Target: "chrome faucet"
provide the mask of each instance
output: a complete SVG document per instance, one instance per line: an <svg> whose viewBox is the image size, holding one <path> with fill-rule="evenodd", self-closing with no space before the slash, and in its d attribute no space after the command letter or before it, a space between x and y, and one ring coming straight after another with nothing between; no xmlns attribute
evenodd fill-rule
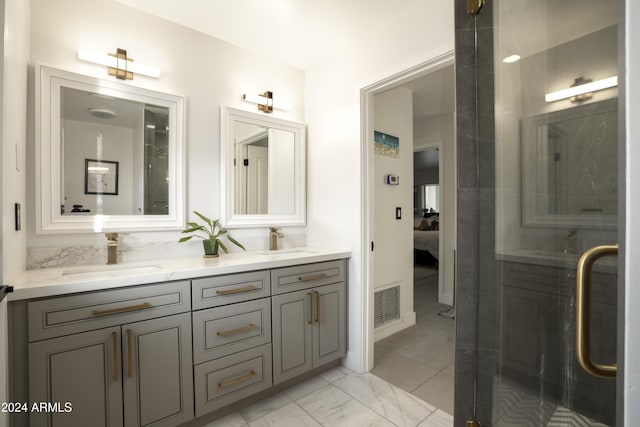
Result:
<svg viewBox="0 0 640 427"><path fill-rule="evenodd" d="M105 233L105 237L107 238L107 264L117 264L117 257L118 237L118 233L109 232L111 233Z"/></svg>
<svg viewBox="0 0 640 427"><path fill-rule="evenodd" d="M281 229L279 229L274 227L270 227L270 246L269 250L277 250L278 248L278 238L283 238L284 236L285 235L278 231Z"/></svg>

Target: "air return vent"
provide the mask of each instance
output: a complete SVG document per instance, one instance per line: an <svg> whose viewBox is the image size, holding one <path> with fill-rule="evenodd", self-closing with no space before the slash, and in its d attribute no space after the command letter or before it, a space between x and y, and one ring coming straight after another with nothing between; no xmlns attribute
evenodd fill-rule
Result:
<svg viewBox="0 0 640 427"><path fill-rule="evenodd" d="M393 321L400 319L400 285L389 287L375 292L374 297L374 329Z"/></svg>

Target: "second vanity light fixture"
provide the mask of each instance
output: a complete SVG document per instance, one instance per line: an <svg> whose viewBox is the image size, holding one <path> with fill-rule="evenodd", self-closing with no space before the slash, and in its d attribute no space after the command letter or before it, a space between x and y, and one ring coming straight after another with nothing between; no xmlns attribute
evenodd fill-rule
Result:
<svg viewBox="0 0 640 427"><path fill-rule="evenodd" d="M127 56L127 50L118 48L116 53L104 53L96 52L85 49L78 49L78 58L81 60L105 66L107 66L109 75L115 76L117 79L128 80L133 79L134 74L139 74L155 78L160 78L160 72L157 68L150 66L134 62L131 58Z"/></svg>
<svg viewBox="0 0 640 427"><path fill-rule="evenodd" d="M253 103L258 104L258 109L263 112L268 114L273 112L274 108L279 110L290 111L291 107L289 103L281 100L274 101L273 92L271 91L265 91L264 93L256 95L248 94L243 94L243 100L249 102Z"/></svg>
<svg viewBox="0 0 640 427"><path fill-rule="evenodd" d="M572 97L571 102L581 102L592 97L593 92L618 86L618 76L614 76L596 81L587 80L581 77L575 79L574 84L569 88L554 92L545 95L545 101L548 103Z"/></svg>

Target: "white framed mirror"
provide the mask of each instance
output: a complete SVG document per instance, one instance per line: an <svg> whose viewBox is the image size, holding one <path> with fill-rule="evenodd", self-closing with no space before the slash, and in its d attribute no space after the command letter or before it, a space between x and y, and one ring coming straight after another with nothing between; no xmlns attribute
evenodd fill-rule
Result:
<svg viewBox="0 0 640 427"><path fill-rule="evenodd" d="M140 88L114 80L100 79L43 66L36 66L35 90L36 94L36 203L38 234L57 233L181 229L185 220L184 154L185 97Z"/></svg>
<svg viewBox="0 0 640 427"><path fill-rule="evenodd" d="M289 121L223 106L221 110L221 189L221 220L226 227L292 226L306 224L306 182L305 178L306 154L306 145L305 124Z"/></svg>
<svg viewBox="0 0 640 427"><path fill-rule="evenodd" d="M617 97L595 103L591 103L553 112L527 117L522 120L523 210L523 224L527 226L538 226L584 228L614 228L617 223L617 169L618 156L617 147L618 130L617 115Z"/></svg>

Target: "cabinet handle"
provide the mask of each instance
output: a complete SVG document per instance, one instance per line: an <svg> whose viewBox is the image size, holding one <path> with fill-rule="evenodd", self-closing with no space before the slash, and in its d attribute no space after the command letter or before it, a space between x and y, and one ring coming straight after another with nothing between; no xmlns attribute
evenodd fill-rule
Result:
<svg viewBox="0 0 640 427"><path fill-rule="evenodd" d="M147 308L152 306L149 302L145 302L140 304L123 307L101 310L95 310L91 313L95 316L99 316L111 314L138 310Z"/></svg>
<svg viewBox="0 0 640 427"><path fill-rule="evenodd" d="M251 372L240 377L224 382L218 383L219 388L223 389L230 386L234 385L238 383L246 380L253 377L258 374L256 372L252 370Z"/></svg>
<svg viewBox="0 0 640 427"><path fill-rule="evenodd" d="M127 364L128 362L127 370L127 374L129 378L132 378L132 343L131 345L132 339L132 333L131 329L127 329Z"/></svg>
<svg viewBox="0 0 640 427"><path fill-rule="evenodd" d="M116 332L112 332L113 346L113 364L114 362L113 370L114 368L113 374L113 378L114 382L118 382L118 361L117 336Z"/></svg>
<svg viewBox="0 0 640 427"><path fill-rule="evenodd" d="M316 297L316 311L315 322L318 323L319 323L320 318L319 314L320 310L320 296L319 292L315 291L314 292L314 293Z"/></svg>
<svg viewBox="0 0 640 427"><path fill-rule="evenodd" d="M252 291L257 289L259 289L252 285L249 285L249 286L238 288L223 290L217 290L216 293L220 295L225 295L239 293Z"/></svg>
<svg viewBox="0 0 640 427"><path fill-rule="evenodd" d="M216 332L218 336L224 337L244 332L250 331L258 327L256 325L251 323L251 324L241 327L234 329L223 331Z"/></svg>
<svg viewBox="0 0 640 427"><path fill-rule="evenodd" d="M320 279L328 277L326 273L320 273L318 274L306 276L300 276L298 277L298 281L308 281Z"/></svg>
<svg viewBox="0 0 640 427"><path fill-rule="evenodd" d="M311 326L313 323L313 293L309 292L308 294L309 298L309 318L308 322Z"/></svg>
<svg viewBox="0 0 640 427"><path fill-rule="evenodd" d="M594 264L599 258L618 255L618 244L614 245L606 245L594 247L588 250L580 257L577 268L577 275L576 280L577 284L576 295L576 355L579 362L585 371L594 376L605 378L615 378L617 373L617 367L615 364L611 365L603 365L592 360L590 351L591 317L591 271Z"/></svg>

